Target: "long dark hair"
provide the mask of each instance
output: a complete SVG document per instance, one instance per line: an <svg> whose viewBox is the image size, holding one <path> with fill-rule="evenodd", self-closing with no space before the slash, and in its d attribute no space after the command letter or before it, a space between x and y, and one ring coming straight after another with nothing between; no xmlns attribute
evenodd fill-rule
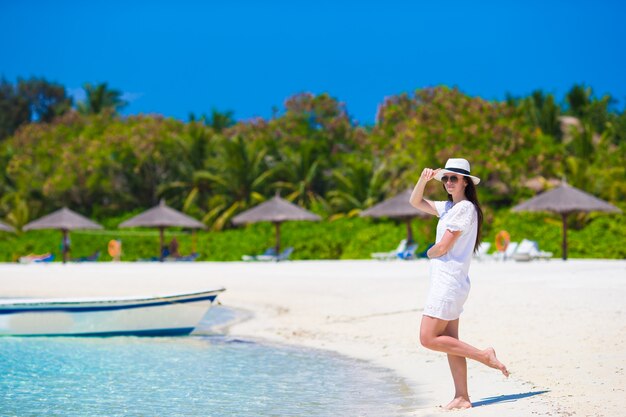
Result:
<svg viewBox="0 0 626 417"><path fill-rule="evenodd" d="M477 234L475 243L474 248L474 252L476 252L481 242L481 235L483 220L483 213L482 209L478 200L476 188L473 182L469 177L463 176L466 185L464 193L468 201L472 202L475 207L477 214ZM448 201L453 201L452 196L448 193ZM445 188L445 184L443 184L444 191L448 192Z"/></svg>

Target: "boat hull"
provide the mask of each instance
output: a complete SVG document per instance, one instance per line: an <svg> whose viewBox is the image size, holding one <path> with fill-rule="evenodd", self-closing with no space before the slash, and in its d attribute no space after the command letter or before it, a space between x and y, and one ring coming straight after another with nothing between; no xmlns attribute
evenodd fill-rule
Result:
<svg viewBox="0 0 626 417"><path fill-rule="evenodd" d="M222 289L203 292L141 298L76 299L54 300L28 300L4 301L0 303L0 336L116 336L123 335L146 336L162 336L183 335L191 333L209 309Z"/></svg>

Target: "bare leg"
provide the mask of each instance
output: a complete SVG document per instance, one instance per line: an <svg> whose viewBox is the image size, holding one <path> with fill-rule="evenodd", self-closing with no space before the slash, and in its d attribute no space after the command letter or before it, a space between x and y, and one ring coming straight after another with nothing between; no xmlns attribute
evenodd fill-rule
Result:
<svg viewBox="0 0 626 417"><path fill-rule="evenodd" d="M447 354L449 364L455 387L455 392L453 400L444 408L448 410L457 409L464 409L469 408L472 406L469 398L467 380L467 362L465 357L449 354ZM443 334L449 336L458 340L459 319L448 322Z"/></svg>
<svg viewBox="0 0 626 417"><path fill-rule="evenodd" d="M494 348L489 348L480 350L464 342L445 334L445 331L449 321L439 319L423 315L420 330L420 341L425 348L467 358L478 361L488 366L501 371L504 375L508 377L509 373L505 366L497 359Z"/></svg>

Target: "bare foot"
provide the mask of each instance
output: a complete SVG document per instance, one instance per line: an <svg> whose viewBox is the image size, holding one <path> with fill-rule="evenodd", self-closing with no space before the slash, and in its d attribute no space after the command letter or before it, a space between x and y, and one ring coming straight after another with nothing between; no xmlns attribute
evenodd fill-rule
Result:
<svg viewBox="0 0 626 417"><path fill-rule="evenodd" d="M494 349L490 347L482 351L485 356L485 360L483 363L488 366L501 371L505 377L509 377L509 372L504 364L503 364L497 359L496 354Z"/></svg>
<svg viewBox="0 0 626 417"><path fill-rule="evenodd" d="M456 397L448 404L443 409L447 410L467 409L472 407L472 405L468 398L462 397Z"/></svg>

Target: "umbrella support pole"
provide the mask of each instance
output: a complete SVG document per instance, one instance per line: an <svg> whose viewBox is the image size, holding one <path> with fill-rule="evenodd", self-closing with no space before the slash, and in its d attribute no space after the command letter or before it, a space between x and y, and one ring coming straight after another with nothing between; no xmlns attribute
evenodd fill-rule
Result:
<svg viewBox="0 0 626 417"><path fill-rule="evenodd" d="M562 218L562 228L563 232L562 241L562 258L563 260L567 260L567 213L563 213L561 214Z"/></svg>
<svg viewBox="0 0 626 417"><path fill-rule="evenodd" d="M409 218L405 220L406 224L407 232L407 246L413 243L413 236L411 224L412 219L410 218Z"/></svg>
<svg viewBox="0 0 626 417"><path fill-rule="evenodd" d="M277 260L278 262L278 257L280 253L280 222L275 222L275 237L276 235L275 242L275 248Z"/></svg>
<svg viewBox="0 0 626 417"><path fill-rule="evenodd" d="M62 239L62 253L63 261L64 265L67 261L68 255L68 244L67 246L68 240L68 230L66 229L62 229L63 238Z"/></svg>
<svg viewBox="0 0 626 417"><path fill-rule="evenodd" d="M159 255L159 259L162 263L164 259L163 257L164 237L164 229L165 228L161 227L159 229L160 238Z"/></svg>

